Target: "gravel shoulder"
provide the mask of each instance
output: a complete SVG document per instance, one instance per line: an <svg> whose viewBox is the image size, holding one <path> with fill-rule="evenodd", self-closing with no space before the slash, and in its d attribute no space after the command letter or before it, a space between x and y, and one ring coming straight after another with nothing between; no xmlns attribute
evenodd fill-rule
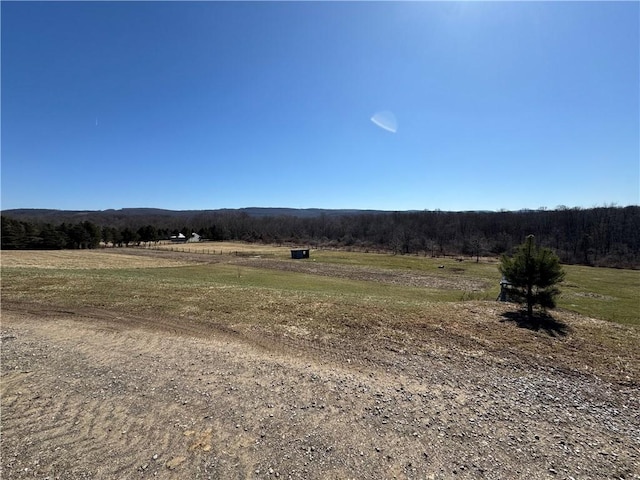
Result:
<svg viewBox="0 0 640 480"><path fill-rule="evenodd" d="M11 302L2 304L1 426L2 479L212 478L373 479L387 478L640 479L640 386L635 355L589 349L569 340L594 321L562 313L558 314L574 331L563 339L492 321L501 336L488 334L486 318L496 318L495 307L480 302L462 307L476 333L457 333L455 326L423 328L400 341L388 332L368 330L322 341L301 337L294 332L202 324L185 318L134 317L95 309L60 310L36 304ZM540 355L522 354L504 339L511 335L520 342L525 336L538 342ZM555 341L576 351L561 358L548 358ZM611 359L598 370L588 368L597 354Z"/></svg>

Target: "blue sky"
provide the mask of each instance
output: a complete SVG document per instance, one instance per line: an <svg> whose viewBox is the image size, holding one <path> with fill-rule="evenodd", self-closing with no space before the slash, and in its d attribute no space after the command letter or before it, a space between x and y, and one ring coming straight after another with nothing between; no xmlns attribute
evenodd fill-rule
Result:
<svg viewBox="0 0 640 480"><path fill-rule="evenodd" d="M640 3L636 2L405 2L241 2L67 2L40 3L2 1L1 208L103 209L133 207L154 207L180 210L251 207L489 210L566 206L633 205L640 204ZM392 112L398 128L384 129L370 119L379 112Z"/></svg>

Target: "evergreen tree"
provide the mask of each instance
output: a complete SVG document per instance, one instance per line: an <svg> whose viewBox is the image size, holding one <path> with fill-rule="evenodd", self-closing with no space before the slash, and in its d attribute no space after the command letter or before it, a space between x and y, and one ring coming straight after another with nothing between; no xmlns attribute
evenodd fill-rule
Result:
<svg viewBox="0 0 640 480"><path fill-rule="evenodd" d="M63 249L67 242L67 240L65 237L60 231L50 224L46 224L41 231L42 244L42 248L47 249Z"/></svg>
<svg viewBox="0 0 640 480"><path fill-rule="evenodd" d="M556 307L555 299L560 292L556 285L563 281L565 274L561 267L558 256L550 249L537 246L533 235L529 235L524 244L520 245L512 257L503 255L501 259L500 272L511 285L510 290L510 297L521 303L526 303L528 318L533 317L533 305L540 305L543 309Z"/></svg>
<svg viewBox="0 0 640 480"><path fill-rule="evenodd" d="M138 240L138 236L137 232L132 231L129 227L126 227L121 233L121 238L122 242L125 246L129 246L129 244Z"/></svg>
<svg viewBox="0 0 640 480"><path fill-rule="evenodd" d="M1 215L1 247L3 250L14 249L24 249L27 245L27 238L24 223Z"/></svg>
<svg viewBox="0 0 640 480"><path fill-rule="evenodd" d="M147 226L140 227L137 232L139 240L145 242L157 241L158 237L158 234L155 226L151 225L145 225Z"/></svg>
<svg viewBox="0 0 640 480"><path fill-rule="evenodd" d="M86 233L87 242L86 244L86 248L94 248L98 247L102 238L102 231L100 227L88 221L83 221L82 225Z"/></svg>

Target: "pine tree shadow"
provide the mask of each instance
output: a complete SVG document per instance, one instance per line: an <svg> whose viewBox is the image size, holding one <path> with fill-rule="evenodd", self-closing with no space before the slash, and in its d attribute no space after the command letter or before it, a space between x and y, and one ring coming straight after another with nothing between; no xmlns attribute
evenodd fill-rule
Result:
<svg viewBox="0 0 640 480"><path fill-rule="evenodd" d="M512 311L503 313L501 323L512 322L516 324L519 328L523 328L538 332L539 331L545 331L549 336L556 337L565 337L569 332L569 327L564 323L556 319L547 313L539 312L535 313L530 319L525 311Z"/></svg>

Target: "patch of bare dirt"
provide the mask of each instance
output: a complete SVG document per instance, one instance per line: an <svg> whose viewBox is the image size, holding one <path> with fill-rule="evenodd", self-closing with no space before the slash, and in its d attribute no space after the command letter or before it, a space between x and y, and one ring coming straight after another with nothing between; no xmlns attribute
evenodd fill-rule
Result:
<svg viewBox="0 0 640 480"><path fill-rule="evenodd" d="M482 291L489 287L488 283L483 280L457 277L453 278L418 272L395 271L387 269L380 269L369 267L358 267L342 265L336 265L307 262L297 262L268 259L260 259L244 258L235 262L250 266L296 272L354 280L371 281L388 284L439 289L458 289L464 291ZM460 273L461 269L453 274Z"/></svg>
<svg viewBox="0 0 640 480"><path fill-rule="evenodd" d="M129 256L140 256L161 259L187 261L198 263L226 263L243 266L301 273L354 280L369 281L388 284L426 288L443 289L455 289L467 292L483 291L489 287L488 283L481 279L464 278L454 274L461 273L463 269L450 269L454 275L450 277L419 272L396 271L388 269L358 266L284 260L256 256L232 255L215 255L200 253L189 253L141 249L116 249L115 254L125 254Z"/></svg>
<svg viewBox="0 0 640 480"><path fill-rule="evenodd" d="M321 337L286 325L277 328L206 324L183 318L138 317L97 309L58 310L51 306L15 302L2 304L1 429L2 478L17 479L207 478L364 479L397 478L521 478L640 479L640 387L634 354L622 355L628 367L615 367L616 352L582 350L580 332L594 321L560 313L566 334L555 336L519 325L490 304L461 304L458 324L433 322L396 329L354 327L352 333ZM613 358L595 371L586 368L599 354ZM613 327L613 336L625 333Z"/></svg>

